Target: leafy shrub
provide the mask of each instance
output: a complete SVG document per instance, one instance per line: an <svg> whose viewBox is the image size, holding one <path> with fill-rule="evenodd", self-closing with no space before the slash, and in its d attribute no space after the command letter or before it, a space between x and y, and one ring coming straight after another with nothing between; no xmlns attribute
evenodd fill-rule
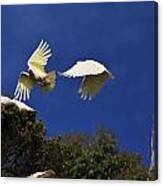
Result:
<svg viewBox="0 0 163 186"><path fill-rule="evenodd" d="M36 113L23 110L20 111L16 105L10 104L2 104L1 109L2 144L1 142L2 148L1 174L5 177L26 177L38 171L44 171L50 169L54 170L57 176L61 178L78 178L101 179L112 179L147 180L153 180L154 178L150 177L148 173L148 167L143 166L142 158L138 155L133 153L120 151L117 146L117 140L115 136L104 128L97 128L95 135L90 136L80 133L73 133L60 136L55 136L52 138L47 138L45 132L44 123L36 119Z"/></svg>
<svg viewBox="0 0 163 186"><path fill-rule="evenodd" d="M43 146L45 138L45 132L44 127L42 122L35 120L35 113L24 110L20 111L18 107L13 104L9 104L5 105L2 104L1 109L1 125L2 133L1 137L2 155L1 163L2 167L2 176L15 176L22 177L30 175L32 171L33 172L40 170L42 157L43 157Z"/></svg>

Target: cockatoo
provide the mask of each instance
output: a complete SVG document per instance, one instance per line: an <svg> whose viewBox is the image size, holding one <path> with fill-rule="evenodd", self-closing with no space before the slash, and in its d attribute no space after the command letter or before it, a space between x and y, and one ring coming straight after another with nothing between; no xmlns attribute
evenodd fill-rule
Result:
<svg viewBox="0 0 163 186"><path fill-rule="evenodd" d="M27 72L21 72L18 81L15 92L14 91L15 99L22 100L22 98L25 102L25 100L30 98L30 92L34 85L37 85L44 91L52 90L54 88L55 84L56 75L55 71L52 71L48 73L45 72L45 67L47 64L48 60L51 56L52 54L48 44L42 40L41 41L39 45L35 50L31 56L28 61L28 68Z"/></svg>
<svg viewBox="0 0 163 186"><path fill-rule="evenodd" d="M93 97L97 96L96 95L100 90L108 79L112 79L114 78L111 72L107 70L107 68L99 62L94 60L88 59L90 60L81 61L77 61L76 64L66 71L62 73L59 74L62 76L64 76L70 78L78 78L82 77L82 81L79 89L78 92L80 95L81 99L85 100L88 98L90 101Z"/></svg>

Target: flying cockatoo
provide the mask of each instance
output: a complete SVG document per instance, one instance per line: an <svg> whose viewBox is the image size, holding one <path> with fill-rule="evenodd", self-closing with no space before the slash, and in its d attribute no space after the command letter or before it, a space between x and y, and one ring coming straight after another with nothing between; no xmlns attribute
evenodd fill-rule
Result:
<svg viewBox="0 0 163 186"><path fill-rule="evenodd" d="M30 98L30 92L34 85L37 85L44 91L52 90L54 88L55 84L56 75L55 71L52 71L48 73L45 72L45 67L47 64L48 60L51 56L52 54L48 44L42 40L41 41L39 45L35 50L31 56L28 61L28 68L27 72L21 72L18 81L16 89L14 93L15 97L15 99L22 100L22 98L25 102L25 100Z"/></svg>
<svg viewBox="0 0 163 186"><path fill-rule="evenodd" d="M70 78L82 78L82 81L79 89L78 92L83 100L85 100L88 98L90 101L93 97L97 96L96 95L100 90L108 79L112 79L114 78L111 72L107 70L107 68L99 62L94 60L92 60L88 59L90 60L81 61L77 61L77 63L69 69L66 71L62 73L59 74L61 75Z"/></svg>

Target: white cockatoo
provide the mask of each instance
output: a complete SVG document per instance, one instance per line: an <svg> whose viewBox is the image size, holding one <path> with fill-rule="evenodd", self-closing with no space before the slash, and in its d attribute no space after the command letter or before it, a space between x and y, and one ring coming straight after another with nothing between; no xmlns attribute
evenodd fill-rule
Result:
<svg viewBox="0 0 163 186"><path fill-rule="evenodd" d="M51 56L52 54L48 44L42 40L41 41L39 45L35 50L29 59L27 65L28 63L28 68L27 72L21 72L18 81L16 89L14 93L15 97L15 99L22 100L22 98L25 102L25 100L30 98L30 92L34 85L38 85L42 90L46 91L51 90L54 88L55 84L56 75L55 71L52 71L48 73L45 72L45 67L47 64L48 60Z"/></svg>
<svg viewBox="0 0 163 186"><path fill-rule="evenodd" d="M96 95L100 90L108 79L112 79L114 78L111 72L107 70L107 69L104 65L99 62L94 60L88 59L89 60L81 61L77 61L76 64L66 71L62 73L59 74L61 75L70 78L82 78L82 81L79 89L78 92L83 100L85 100L88 98L90 101L93 97L97 96Z"/></svg>

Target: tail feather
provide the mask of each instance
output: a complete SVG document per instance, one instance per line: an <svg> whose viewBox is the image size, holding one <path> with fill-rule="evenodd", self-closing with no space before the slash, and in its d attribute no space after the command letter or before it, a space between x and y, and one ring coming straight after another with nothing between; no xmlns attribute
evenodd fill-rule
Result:
<svg viewBox="0 0 163 186"><path fill-rule="evenodd" d="M51 90L55 87L56 81L56 72L54 71L50 71L52 72L47 73L46 77L43 79L43 85L41 87L44 92Z"/></svg>

